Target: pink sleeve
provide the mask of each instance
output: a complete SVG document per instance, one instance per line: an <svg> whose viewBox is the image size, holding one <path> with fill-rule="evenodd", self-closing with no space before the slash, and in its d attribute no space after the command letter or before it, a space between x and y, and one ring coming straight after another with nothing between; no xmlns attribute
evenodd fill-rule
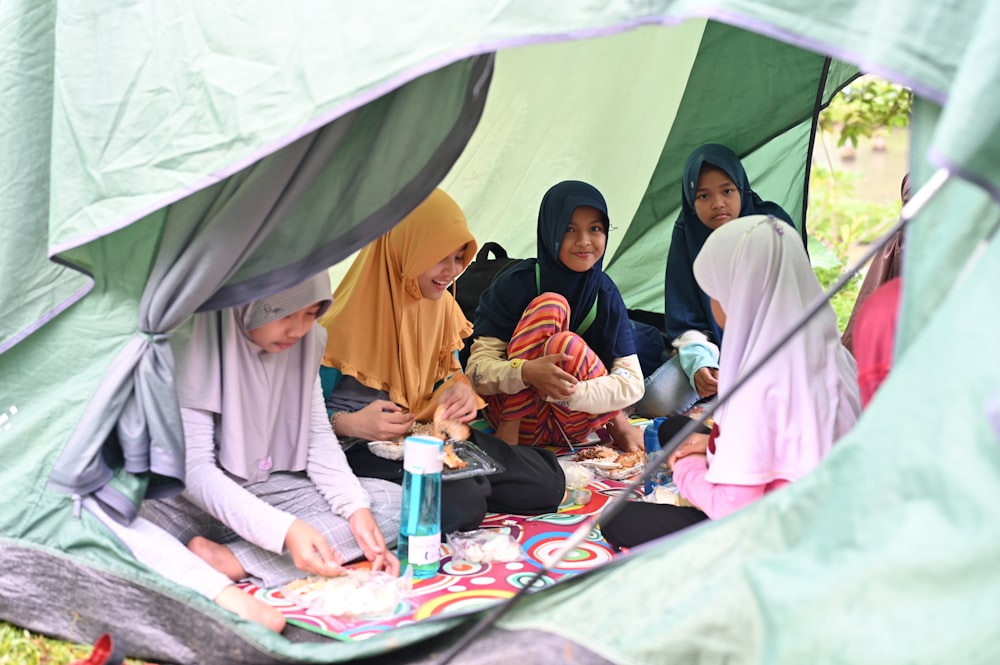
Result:
<svg viewBox="0 0 1000 665"><path fill-rule="evenodd" d="M766 485L745 486L739 485L716 484L706 481L707 467L704 456L691 456L682 458L674 464L673 479L680 495L696 506L712 519L721 518L745 506L764 495Z"/></svg>

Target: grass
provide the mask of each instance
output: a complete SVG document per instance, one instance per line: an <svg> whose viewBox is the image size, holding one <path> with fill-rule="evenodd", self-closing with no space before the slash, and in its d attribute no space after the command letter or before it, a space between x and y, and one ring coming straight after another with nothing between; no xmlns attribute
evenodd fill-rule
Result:
<svg viewBox="0 0 1000 665"><path fill-rule="evenodd" d="M86 658L91 654L92 645L80 645L44 637L4 622L0 622L0 665L67 665ZM143 665L142 661L126 660L129 665Z"/></svg>
<svg viewBox="0 0 1000 665"><path fill-rule="evenodd" d="M831 304L837 316L838 329L843 332L849 320L861 285L862 277L858 273L844 287L831 298ZM840 277L840 270L833 269L813 268L821 285L826 291Z"/></svg>

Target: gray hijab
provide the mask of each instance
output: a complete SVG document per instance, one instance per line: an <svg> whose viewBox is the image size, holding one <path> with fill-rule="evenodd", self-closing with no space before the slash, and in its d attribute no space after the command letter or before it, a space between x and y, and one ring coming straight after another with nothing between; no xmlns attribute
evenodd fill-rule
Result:
<svg viewBox="0 0 1000 665"><path fill-rule="evenodd" d="M320 302L320 316L332 304L330 279L325 271L290 289L243 306L195 315L191 325L176 334L174 341L177 389L181 407L209 411L215 415L215 439L218 463L225 471L249 484L266 480L273 471L303 471L306 466L313 392L327 335L321 326L314 324L308 333L293 347L278 353L266 352L250 339L249 331Z"/></svg>

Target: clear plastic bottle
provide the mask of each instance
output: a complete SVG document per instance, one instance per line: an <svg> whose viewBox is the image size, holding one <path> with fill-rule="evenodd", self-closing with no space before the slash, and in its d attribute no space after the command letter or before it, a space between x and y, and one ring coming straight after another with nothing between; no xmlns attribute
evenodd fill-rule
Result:
<svg viewBox="0 0 1000 665"><path fill-rule="evenodd" d="M661 449L660 441L658 436L660 425L667 419L663 417L657 417L650 422L643 431L644 445L646 453L647 465L651 464L653 457L659 453ZM663 484L665 479L665 475L669 474L669 470L662 468L656 471L646 482L644 488L644 493L648 495L652 494L656 485Z"/></svg>
<svg viewBox="0 0 1000 665"><path fill-rule="evenodd" d="M404 440L404 472L402 488L402 515L398 545L398 557L404 569L409 564L412 568L414 578L420 579L434 576L439 569L441 539L440 516L441 474L443 467L443 440L429 436L410 436Z"/></svg>

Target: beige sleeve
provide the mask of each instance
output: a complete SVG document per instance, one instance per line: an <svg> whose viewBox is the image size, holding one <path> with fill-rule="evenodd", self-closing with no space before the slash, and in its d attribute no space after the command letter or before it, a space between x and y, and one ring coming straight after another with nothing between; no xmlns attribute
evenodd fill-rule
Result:
<svg viewBox="0 0 1000 665"><path fill-rule="evenodd" d="M474 340L467 365L466 373L477 393L481 395L514 394L528 387L521 378L521 362L508 360L506 354L507 342L494 337L479 337Z"/></svg>
<svg viewBox="0 0 1000 665"><path fill-rule="evenodd" d="M578 383L574 393L565 404L569 409L594 414L602 414L621 409L631 405L641 399L644 393L644 381L637 355L616 358L608 375L584 381Z"/></svg>

